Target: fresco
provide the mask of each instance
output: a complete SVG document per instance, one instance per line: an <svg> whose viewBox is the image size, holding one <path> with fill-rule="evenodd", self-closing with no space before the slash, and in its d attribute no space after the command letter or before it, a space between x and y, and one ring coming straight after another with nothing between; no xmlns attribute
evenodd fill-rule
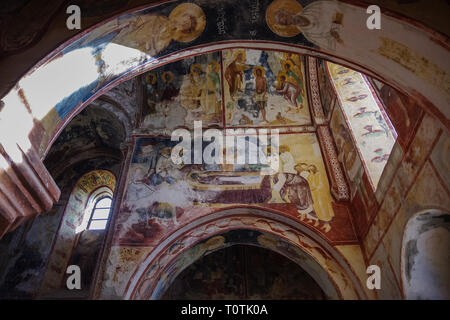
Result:
<svg viewBox="0 0 450 320"><path fill-rule="evenodd" d="M306 89L304 66L304 57L296 54L269 51L234 49L232 50L223 50L225 118L227 125L232 126L267 126L306 125L311 124Z"/></svg>
<svg viewBox="0 0 450 320"><path fill-rule="evenodd" d="M342 163L347 179L349 182L352 198L355 193L363 173L363 166L351 135L350 131L340 108L336 107L333 111L330 122L330 127L337 149L339 162Z"/></svg>
<svg viewBox="0 0 450 320"><path fill-rule="evenodd" d="M62 46L19 82L19 87L23 90L33 114L41 121L45 130L41 150L45 150L65 118L107 86L116 84L116 80L164 62L162 58L170 56L174 59L199 53L202 45L218 44L214 50L220 50L228 46L230 40L256 41L267 41L271 47L277 47L276 43L290 43L303 48L319 49L336 56L349 58L387 78L393 78L404 87L415 88L422 93L446 115L446 110L441 107L447 105L445 93L449 91L445 86L448 77L442 64L443 48L428 34L418 29L416 37L404 37L403 32L384 34L388 30L405 30L405 22L386 16L383 34L374 39L372 31L361 27L366 22L367 14L363 8L333 1L281 0L241 1L237 3L229 0L214 1L198 0L184 3L166 2L121 15L101 25L73 41ZM263 115L256 114L256 110L264 110L264 105L270 108L270 98L284 96L295 105L293 81L272 78L268 69L256 62L247 61L243 64L262 67L258 88L275 83L280 93L285 90L290 92L279 95L271 95L272 87L267 88L267 103L265 94L260 91L252 104L256 118ZM246 88L240 87L236 90L234 80L246 76L245 82L255 81L257 71L244 70L240 72L229 70L229 81L224 81L224 86L231 86L233 94ZM288 118L281 113L280 119L269 117L268 122L279 121L310 122L305 118ZM404 66L398 62L402 60L397 52L405 52L417 63ZM87 6L84 0L79 2L88 7L89 15L102 14L96 5ZM255 121L248 114L233 121L229 119L231 125L244 121ZM112 9L121 8L125 1L108 1ZM84 78L67 77L66 74L79 74L79 70L83 70ZM234 57L224 57L228 63L225 68L234 61ZM279 68L269 62L270 70L278 72ZM439 91L428 90L430 84ZM420 61L429 61L430 68ZM290 70L301 78L294 68ZM40 88L39 92L34 91L36 87ZM233 66L241 67L239 62Z"/></svg>
<svg viewBox="0 0 450 320"><path fill-rule="evenodd" d="M92 17L101 16L105 15L110 14L120 9L125 7L129 0L105 0L97 1L93 2L88 0L77 0L72 3L79 6L84 17Z"/></svg>
<svg viewBox="0 0 450 320"><path fill-rule="evenodd" d="M0 20L3 25L8 25L8 28L3 28L0 32L0 55L11 54L24 49L37 42L44 34L49 24L54 18L56 14L65 4L63 0L51 0L44 3L39 3L31 1L16 1L12 4L2 3L2 7L0 10ZM23 21L29 22L25 25Z"/></svg>
<svg viewBox="0 0 450 320"><path fill-rule="evenodd" d="M329 297L337 298L341 294L355 297L355 288L342 267L325 248L304 234L285 224L259 216L238 216L237 215L219 218L198 226L185 233L180 237L172 240L169 245L160 245L154 250L158 253L142 262L139 270L130 281L137 283L134 287L133 294L129 289L125 296L142 299L158 299L172 281L184 268L203 256L234 244L248 244L263 247L281 254L300 266L311 275ZM333 279L334 284L329 279Z"/></svg>
<svg viewBox="0 0 450 320"><path fill-rule="evenodd" d="M325 296L321 289L309 275L293 262L278 253L253 246L232 246L209 254L188 267L176 279L162 297L162 299L195 299L199 300L206 299L249 299L253 300L260 299L306 299L323 300Z"/></svg>
<svg viewBox="0 0 450 320"><path fill-rule="evenodd" d="M115 187L116 181L114 174L106 170L94 170L83 175L78 181L69 197L54 246L48 262L48 266L41 287L42 293L46 293L59 288L61 284L62 279L65 275L65 270L71 258L71 253L77 239L78 235L76 231L77 227L81 225L83 221L85 209L92 192L102 186L106 186L113 192Z"/></svg>
<svg viewBox="0 0 450 320"><path fill-rule="evenodd" d="M92 282L97 268L97 263L105 234L105 230L86 230L81 233L73 250L70 261L67 265L75 265L79 266L82 274L81 281L81 289L76 294L77 298L83 297L88 300ZM63 281L65 282L70 275L66 274Z"/></svg>
<svg viewBox="0 0 450 320"><path fill-rule="evenodd" d="M337 97L331 82L326 65L325 61L321 59L318 59L317 62L318 75L320 91L320 96L324 113L324 114L328 119L331 114L334 107L337 102Z"/></svg>
<svg viewBox="0 0 450 320"><path fill-rule="evenodd" d="M339 101L345 118L353 138L361 156L362 160L374 189L375 190L396 139L388 118L384 115L372 93L371 88L363 75L348 68L327 62L328 67L335 87L339 97Z"/></svg>
<svg viewBox="0 0 450 320"><path fill-rule="evenodd" d="M283 37L292 37L302 33L304 37L321 48L329 50L335 50L337 43L343 44L340 34L342 27L343 14L337 3L329 1L319 1L302 6L299 1L293 0L274 0L268 7L266 13L266 21L270 29L276 34Z"/></svg>
<svg viewBox="0 0 450 320"><path fill-rule="evenodd" d="M166 138L141 138L137 139L127 181L127 188L118 223L115 243L142 245L153 245L160 241L161 236L196 217L231 205L257 205L282 211L299 220L309 223L325 232L330 231L334 214L329 185L319 145L315 134L281 134L280 139L280 171L263 173L261 164L225 164L221 165L195 164L186 164L174 165L170 156L175 143Z"/></svg>
<svg viewBox="0 0 450 320"><path fill-rule="evenodd" d="M20 298L31 299L37 292L44 273L47 259L58 228L60 211L57 206L50 211L34 220L32 226L24 224L13 232L7 234L1 240L0 245L1 259L2 263L0 266L0 299L15 299Z"/></svg>
<svg viewBox="0 0 450 320"><path fill-rule="evenodd" d="M178 61L149 72L142 76L144 96L141 128L143 132L153 129L163 129L172 130L177 127L184 127L193 128L193 121L202 121L204 126L217 125L222 125L222 92L220 58L220 52L215 52Z"/></svg>
<svg viewBox="0 0 450 320"><path fill-rule="evenodd" d="M393 125L398 136L398 140L404 150L406 150L409 143L414 133L414 129L417 125L422 115L421 107L418 106L412 98L399 92L391 87L372 78L372 81L383 103L384 108L388 114L389 118Z"/></svg>

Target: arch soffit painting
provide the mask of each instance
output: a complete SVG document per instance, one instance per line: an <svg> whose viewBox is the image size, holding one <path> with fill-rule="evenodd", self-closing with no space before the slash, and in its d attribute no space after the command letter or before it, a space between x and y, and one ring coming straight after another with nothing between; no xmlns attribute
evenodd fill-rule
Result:
<svg viewBox="0 0 450 320"><path fill-rule="evenodd" d="M4 98L5 107L21 104L26 106L34 118L42 121L44 118L53 117L50 131L46 148L48 148L67 123L88 104L96 98L120 83L159 66L193 55L230 48L240 47L286 51L320 57L349 67L380 79L414 96L435 114L445 116L440 118L448 126L448 107L450 95L448 85L448 39L437 33L387 14L382 14L383 26L381 30L367 30L366 25L367 14L365 8L347 3L338 3L330 1L316 1L304 7L303 12L311 5L323 6L324 13L333 14L339 13L346 23L338 26L341 30L339 41L330 40L332 44L322 43L299 31L296 36L284 37L266 29L274 29L265 17L260 17L257 27L265 29L266 35L252 37L250 33L221 36L215 33L214 37L208 37L208 32L215 29L193 30L197 38L182 39L178 36L178 41L171 39L169 44L162 44L165 49L152 48L146 53L134 48L113 43L127 40L120 37L116 41L115 36L109 42L101 44L106 48L112 43L120 51L121 60L108 60L102 55L105 51L85 55L81 54L88 44L99 40L107 31L120 35L121 30L126 28L118 22L123 21L128 23L137 16L143 17L151 24L157 15L162 22L176 10L176 5L171 2L162 2L131 10L91 27L65 43L41 61L17 83L16 87ZM63 64L69 73L76 71L91 81L87 92L78 92L83 85L76 81L68 84L64 91L54 90L61 81L60 77L45 78L45 73ZM212 25L214 21L208 23L207 13L211 10L207 3L202 3L200 11L194 10L200 24ZM214 7L226 10L227 1L214 3ZM295 0L275 0L268 7L279 1L295 2ZM139 38L139 36L132 27L130 33ZM402 61L401 56L405 54L411 58ZM354 30L358 30L360 37L355 37ZM59 107L63 111L58 114L55 110ZM11 134L24 135L13 130ZM231 39L244 39L240 41L228 40ZM248 41L244 38L253 38Z"/></svg>
<svg viewBox="0 0 450 320"><path fill-rule="evenodd" d="M205 256L234 245L238 245L255 246L276 252L295 263L310 275L324 292L328 298L336 300L342 298L338 289L333 281L317 262L304 252L283 239L277 237L267 233L258 232L257 244L251 243L244 241L222 243L225 239L223 235L227 233L217 234L202 242L198 242L188 249L176 256L165 270L157 283L152 287L150 300L158 300L184 270ZM227 232L236 231L244 232L244 231L256 233L255 230L241 229L233 229ZM282 249L275 246L282 243Z"/></svg>
<svg viewBox="0 0 450 320"><path fill-rule="evenodd" d="M204 216L176 230L158 244L145 259L141 262L132 275L126 287L124 295L124 299L149 299L163 274L175 264L178 257L204 240L231 230L242 229L259 231L286 243L301 251L327 274L327 278L325 282L316 276L316 280L322 281L322 285L327 282L333 284L336 294L329 290L327 294L332 297L336 295L345 299L354 299L367 298L357 277L345 258L331 245L318 234L307 227L286 217L275 216L270 212L264 210L244 208L234 208L220 211L208 216ZM274 247L270 249L277 251Z"/></svg>

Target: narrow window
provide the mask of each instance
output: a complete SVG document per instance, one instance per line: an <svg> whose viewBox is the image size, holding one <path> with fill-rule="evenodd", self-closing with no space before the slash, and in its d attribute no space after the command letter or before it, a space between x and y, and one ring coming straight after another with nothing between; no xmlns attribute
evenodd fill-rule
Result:
<svg viewBox="0 0 450 320"><path fill-rule="evenodd" d="M88 230L104 230L106 227L110 213L111 209L111 204L112 200L111 197L103 197L98 200L95 204L88 224Z"/></svg>

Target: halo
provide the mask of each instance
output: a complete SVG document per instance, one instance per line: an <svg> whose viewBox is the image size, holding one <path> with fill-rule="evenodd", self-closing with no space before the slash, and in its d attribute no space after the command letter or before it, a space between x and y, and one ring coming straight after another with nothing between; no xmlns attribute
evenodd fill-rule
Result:
<svg viewBox="0 0 450 320"><path fill-rule="evenodd" d="M208 65L212 65L213 66L213 70L217 72L219 72L219 68L220 68L219 64L215 61L210 62Z"/></svg>
<svg viewBox="0 0 450 320"><path fill-rule="evenodd" d="M156 75L153 73L148 73L145 77L146 84L147 83L155 84L157 79ZM151 77L151 81L150 79Z"/></svg>
<svg viewBox="0 0 450 320"><path fill-rule="evenodd" d="M285 52L284 51L283 56L286 61L288 59L288 55L295 55L295 53L291 52Z"/></svg>
<svg viewBox="0 0 450 320"><path fill-rule="evenodd" d="M282 70L285 72L287 72L287 70L285 66L287 64L289 65L291 70L292 70L293 66L293 63L290 61L286 60L282 60L281 62Z"/></svg>
<svg viewBox="0 0 450 320"><path fill-rule="evenodd" d="M206 19L205 14L201 8L197 5L192 3L183 3L174 8L170 14L169 19L171 23L173 32L173 39L180 42L188 42L192 41L198 37L203 31L206 25ZM194 19L196 23L194 29L187 32L183 32L180 28L180 22L187 18Z"/></svg>
<svg viewBox="0 0 450 320"><path fill-rule="evenodd" d="M282 149L284 149L288 152L290 152L290 150L289 146L285 145L281 145L279 148L280 153Z"/></svg>
<svg viewBox="0 0 450 320"><path fill-rule="evenodd" d="M285 81L287 81L288 77L288 75L284 72L279 72L277 76L277 82L280 83L281 83L281 79L280 81L281 76L284 76L285 77Z"/></svg>
<svg viewBox="0 0 450 320"><path fill-rule="evenodd" d="M190 68L190 73L193 73L194 69L198 68L198 70L199 68L202 73L203 71L202 66L199 64L192 64Z"/></svg>
<svg viewBox="0 0 450 320"><path fill-rule="evenodd" d="M291 14L296 15L301 12L303 8L297 1L293 0L274 0L269 6L266 11L266 20L267 24L271 30L273 32L280 36L285 37L292 37L297 35L302 31L295 25L283 26L275 22L275 15L279 10L283 10Z"/></svg>
<svg viewBox="0 0 450 320"><path fill-rule="evenodd" d="M164 83L169 82L169 83L173 81L174 79L174 75L171 71L167 71L162 74L162 79ZM167 82L166 77L168 75L169 75L169 79Z"/></svg>
<svg viewBox="0 0 450 320"><path fill-rule="evenodd" d="M241 49L239 49L235 51L233 55L233 57L235 60L240 53L241 53L243 57L244 61L246 58L246 54L245 50Z"/></svg>
<svg viewBox="0 0 450 320"><path fill-rule="evenodd" d="M265 69L261 66L257 66L255 67L254 68L253 73L256 78L257 74L256 76L256 70L261 70L262 74L263 77L265 74Z"/></svg>

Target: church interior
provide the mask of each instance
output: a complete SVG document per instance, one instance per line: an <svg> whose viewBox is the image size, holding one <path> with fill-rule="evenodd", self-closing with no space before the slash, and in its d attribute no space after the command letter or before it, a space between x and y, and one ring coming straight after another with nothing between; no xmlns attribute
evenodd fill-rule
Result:
<svg viewBox="0 0 450 320"><path fill-rule="evenodd" d="M0 299L41 300L49 299L88 300L446 300L450 298L450 44L450 1L400 0L239 0L153 1L149 0L51 1L19 0L0 3L0 236Z"/></svg>

